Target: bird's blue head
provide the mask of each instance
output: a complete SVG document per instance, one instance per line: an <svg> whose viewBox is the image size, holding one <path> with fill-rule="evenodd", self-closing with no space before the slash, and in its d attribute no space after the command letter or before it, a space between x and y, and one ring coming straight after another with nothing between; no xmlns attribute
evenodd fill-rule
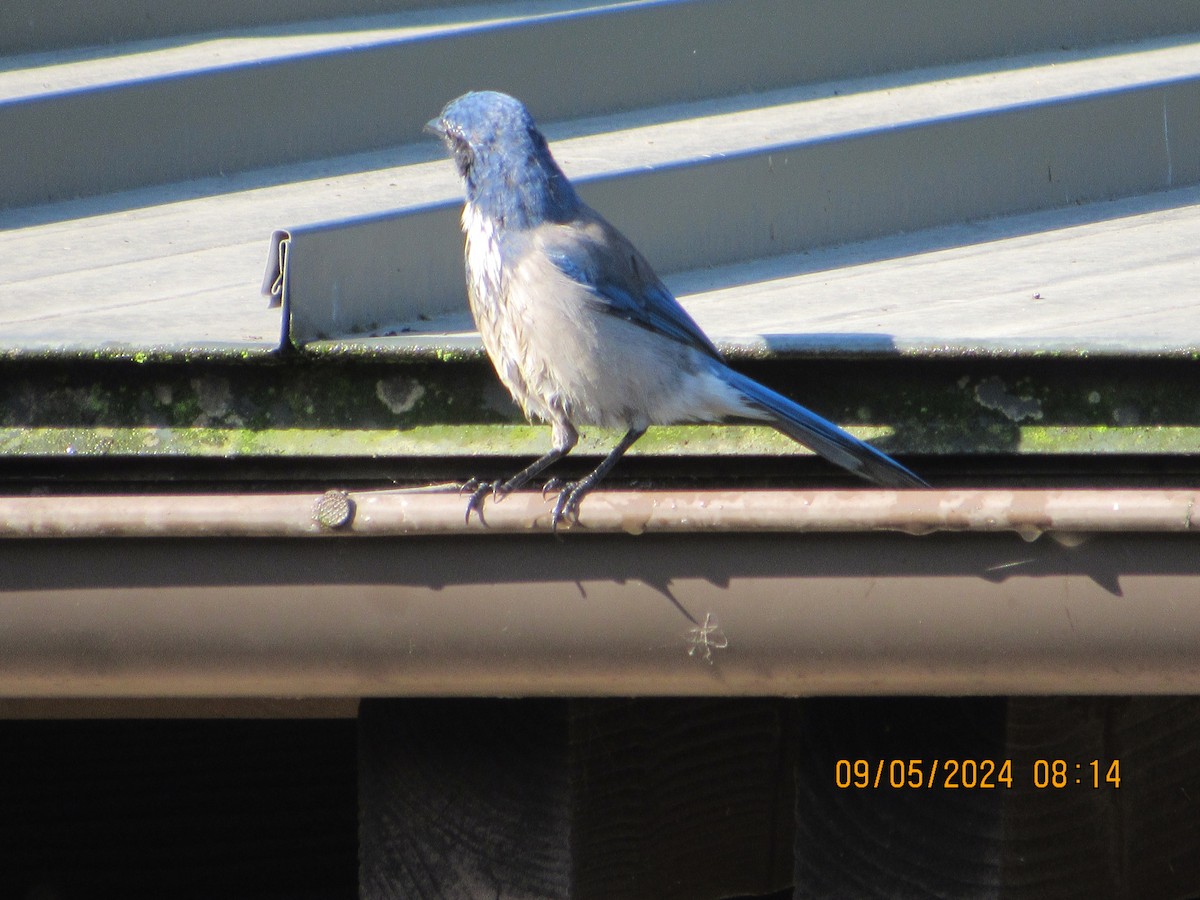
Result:
<svg viewBox="0 0 1200 900"><path fill-rule="evenodd" d="M580 203L574 189L551 155L546 141L523 104L509 95L490 91L468 93L448 103L439 116L426 125L426 129L442 138L453 158L464 183L468 202L475 205L481 213L511 228L532 227L547 221L564 221L573 215Z"/></svg>

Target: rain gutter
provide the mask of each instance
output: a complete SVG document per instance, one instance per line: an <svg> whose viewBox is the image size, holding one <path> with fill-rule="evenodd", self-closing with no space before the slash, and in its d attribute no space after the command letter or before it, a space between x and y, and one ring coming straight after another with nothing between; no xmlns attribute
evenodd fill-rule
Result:
<svg viewBox="0 0 1200 900"><path fill-rule="evenodd" d="M267 494L0 498L0 698L106 697L111 698L616 695L1065 694L1195 693L1200 690L1200 554L1191 536L1194 490L864 491L600 492L585 501L581 521L557 541L545 533L549 502L524 493L485 507L488 525L464 521L464 499L452 491Z"/></svg>

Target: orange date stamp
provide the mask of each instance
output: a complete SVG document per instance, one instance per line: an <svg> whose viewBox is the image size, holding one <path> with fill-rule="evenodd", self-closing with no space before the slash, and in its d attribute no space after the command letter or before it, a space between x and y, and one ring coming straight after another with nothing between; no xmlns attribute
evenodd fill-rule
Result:
<svg viewBox="0 0 1200 900"><path fill-rule="evenodd" d="M1064 759L1035 759L1019 763L1009 759L910 759L837 759L834 768L834 782L838 789L901 789L980 790L1011 789L1015 786L1030 786L1038 790L1062 790L1071 788L1118 789L1121 783L1120 760L1091 759L1076 761Z"/></svg>

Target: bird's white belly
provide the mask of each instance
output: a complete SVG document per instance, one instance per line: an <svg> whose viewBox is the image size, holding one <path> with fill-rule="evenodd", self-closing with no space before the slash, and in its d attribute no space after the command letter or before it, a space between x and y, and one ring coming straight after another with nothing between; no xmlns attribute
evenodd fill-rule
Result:
<svg viewBox="0 0 1200 900"><path fill-rule="evenodd" d="M527 381L529 363L522 350L528 343L525 337L526 327L509 302L507 280L494 223L475 208L473 204L467 203L463 208L462 225L466 237L465 250L466 274L470 307L486 351L500 379L527 416L548 420L553 418L551 410L544 402L540 392Z"/></svg>

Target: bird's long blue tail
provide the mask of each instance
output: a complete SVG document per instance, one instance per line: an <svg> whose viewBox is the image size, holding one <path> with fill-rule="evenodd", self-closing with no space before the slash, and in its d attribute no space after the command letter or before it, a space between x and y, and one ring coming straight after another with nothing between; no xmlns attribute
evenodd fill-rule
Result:
<svg viewBox="0 0 1200 900"><path fill-rule="evenodd" d="M837 426L780 394L731 369L725 369L721 375L754 406L766 413L770 424L778 430L836 464L866 479L885 487L902 488L930 487L927 482L882 452L854 437Z"/></svg>

